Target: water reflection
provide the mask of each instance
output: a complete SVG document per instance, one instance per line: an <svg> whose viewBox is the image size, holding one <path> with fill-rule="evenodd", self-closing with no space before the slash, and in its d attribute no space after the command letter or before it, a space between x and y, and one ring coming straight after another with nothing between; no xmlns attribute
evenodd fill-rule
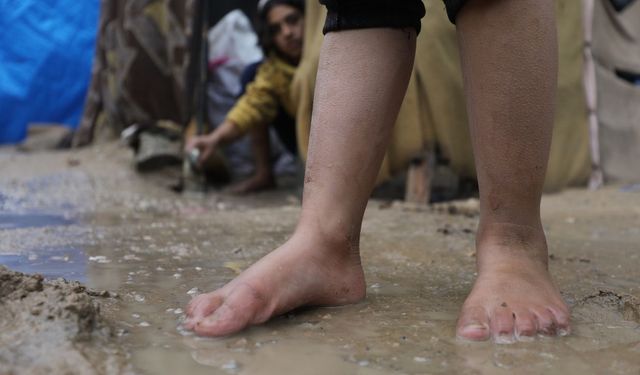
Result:
<svg viewBox="0 0 640 375"><path fill-rule="evenodd" d="M4 229L35 228L55 226L64 226L74 224L74 221L61 215L42 213L31 213L19 214L2 212L4 213L0 213L0 230Z"/></svg>
<svg viewBox="0 0 640 375"><path fill-rule="evenodd" d="M0 264L4 265L12 270L24 273L35 273L40 274L49 279L55 279L60 277L71 280L86 282L86 266L87 258L83 250L74 247L68 248L44 248L36 252L32 251L27 254L0 254Z"/></svg>
<svg viewBox="0 0 640 375"><path fill-rule="evenodd" d="M70 280L86 282L86 269L87 257L82 248L75 246L69 246L53 247L49 244L42 247L30 248L19 248L11 249L16 252L0 254L0 263L15 271L26 273L37 273L42 275L46 278L53 279L61 277ZM24 229L39 228L51 228L76 224L74 220L61 215L44 212L29 212L17 213L4 211L0 213L0 233L8 234L9 239L12 235L12 231Z"/></svg>

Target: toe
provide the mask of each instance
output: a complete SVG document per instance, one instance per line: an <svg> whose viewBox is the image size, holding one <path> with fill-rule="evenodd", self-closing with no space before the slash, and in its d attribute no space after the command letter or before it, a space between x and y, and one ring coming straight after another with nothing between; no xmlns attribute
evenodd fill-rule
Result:
<svg viewBox="0 0 640 375"><path fill-rule="evenodd" d="M488 315L483 307L463 307L457 326L457 336L463 339L478 341L487 340L490 336Z"/></svg>
<svg viewBox="0 0 640 375"><path fill-rule="evenodd" d="M540 308L533 310L535 314L538 324L538 333L547 336L555 336L557 332L557 326L556 322L555 317L549 309Z"/></svg>
<svg viewBox="0 0 640 375"><path fill-rule="evenodd" d="M216 309L214 313L207 317L198 321L194 326L194 330L198 335L211 336L224 336L241 330L253 323L254 317L264 309L265 299L259 296L256 290L247 285L239 285L224 299L224 303Z"/></svg>
<svg viewBox="0 0 640 375"><path fill-rule="evenodd" d="M490 326L492 335L496 343L511 343L515 341L514 332L514 315L513 310L504 303L495 309L490 319Z"/></svg>
<svg viewBox="0 0 640 375"><path fill-rule="evenodd" d="M203 336L224 336L239 331L247 326L249 322L248 315L239 311L231 305L225 303L216 310L215 313L195 323L193 329L196 334Z"/></svg>
<svg viewBox="0 0 640 375"><path fill-rule="evenodd" d="M198 305L204 300L202 299L206 299L207 294L202 294L193 298L187 305L185 309L185 313L188 317L192 316L195 309L197 305Z"/></svg>
<svg viewBox="0 0 640 375"><path fill-rule="evenodd" d="M195 323L214 312L222 304L223 300L221 295L215 292L197 296L187 305L186 311L187 319L184 324L186 329L192 329Z"/></svg>
<svg viewBox="0 0 640 375"><path fill-rule="evenodd" d="M528 341L533 340L536 335L537 331L537 322L535 314L527 310L516 310L514 314L515 314L515 338L519 341Z"/></svg>
<svg viewBox="0 0 640 375"><path fill-rule="evenodd" d="M557 334L561 336L567 336L570 332L570 314L567 308L551 308L547 310L549 310L552 314L556 323L557 327Z"/></svg>

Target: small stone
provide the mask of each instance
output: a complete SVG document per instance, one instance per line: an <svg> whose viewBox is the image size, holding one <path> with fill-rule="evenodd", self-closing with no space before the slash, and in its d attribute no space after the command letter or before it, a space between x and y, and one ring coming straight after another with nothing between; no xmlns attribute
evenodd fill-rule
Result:
<svg viewBox="0 0 640 375"><path fill-rule="evenodd" d="M416 356L415 358L414 356L414 361L420 363L425 363L429 362L429 359L424 357L420 357Z"/></svg>
<svg viewBox="0 0 640 375"><path fill-rule="evenodd" d="M141 323L140 321L139 326L144 327L149 327L150 325L151 324L145 321L142 322Z"/></svg>

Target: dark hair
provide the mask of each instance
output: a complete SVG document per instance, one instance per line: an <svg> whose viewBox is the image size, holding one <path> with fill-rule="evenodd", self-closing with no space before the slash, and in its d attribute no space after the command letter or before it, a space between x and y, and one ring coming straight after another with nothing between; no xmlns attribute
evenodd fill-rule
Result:
<svg viewBox="0 0 640 375"><path fill-rule="evenodd" d="M266 57L273 51L277 51L268 23L267 16L270 10L277 5L288 5L300 11L304 15L305 4L304 0L267 0L263 7L258 10L257 18L255 24L259 40L259 43Z"/></svg>

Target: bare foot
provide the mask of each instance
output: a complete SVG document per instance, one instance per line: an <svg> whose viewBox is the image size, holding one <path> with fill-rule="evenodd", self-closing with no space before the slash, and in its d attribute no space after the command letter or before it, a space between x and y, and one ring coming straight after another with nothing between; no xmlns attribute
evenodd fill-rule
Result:
<svg viewBox="0 0 640 375"><path fill-rule="evenodd" d="M256 174L229 187L228 190L231 194L239 195L243 195L255 192L272 189L276 187L276 183L273 174L269 173L256 173Z"/></svg>
<svg viewBox="0 0 640 375"><path fill-rule="evenodd" d="M462 307L457 326L457 337L477 341L492 338L498 343L508 343L518 340L525 341L533 339L537 334L550 335L567 335L570 331L569 321L570 313L548 271L547 262L548 257L545 237L541 229L509 224L497 224L482 231L477 240L478 253L478 277L470 294Z"/></svg>
<svg viewBox="0 0 640 375"><path fill-rule="evenodd" d="M301 233L295 235L283 245L264 257L222 288L210 293L200 295L192 300L186 308L187 317L185 328L195 331L198 335L221 336L237 332L248 326L263 323L272 317L289 311L297 307L313 305L332 306L354 303L364 298L366 290L364 276L357 247L351 246L345 241L338 242L319 239L315 236Z"/></svg>

